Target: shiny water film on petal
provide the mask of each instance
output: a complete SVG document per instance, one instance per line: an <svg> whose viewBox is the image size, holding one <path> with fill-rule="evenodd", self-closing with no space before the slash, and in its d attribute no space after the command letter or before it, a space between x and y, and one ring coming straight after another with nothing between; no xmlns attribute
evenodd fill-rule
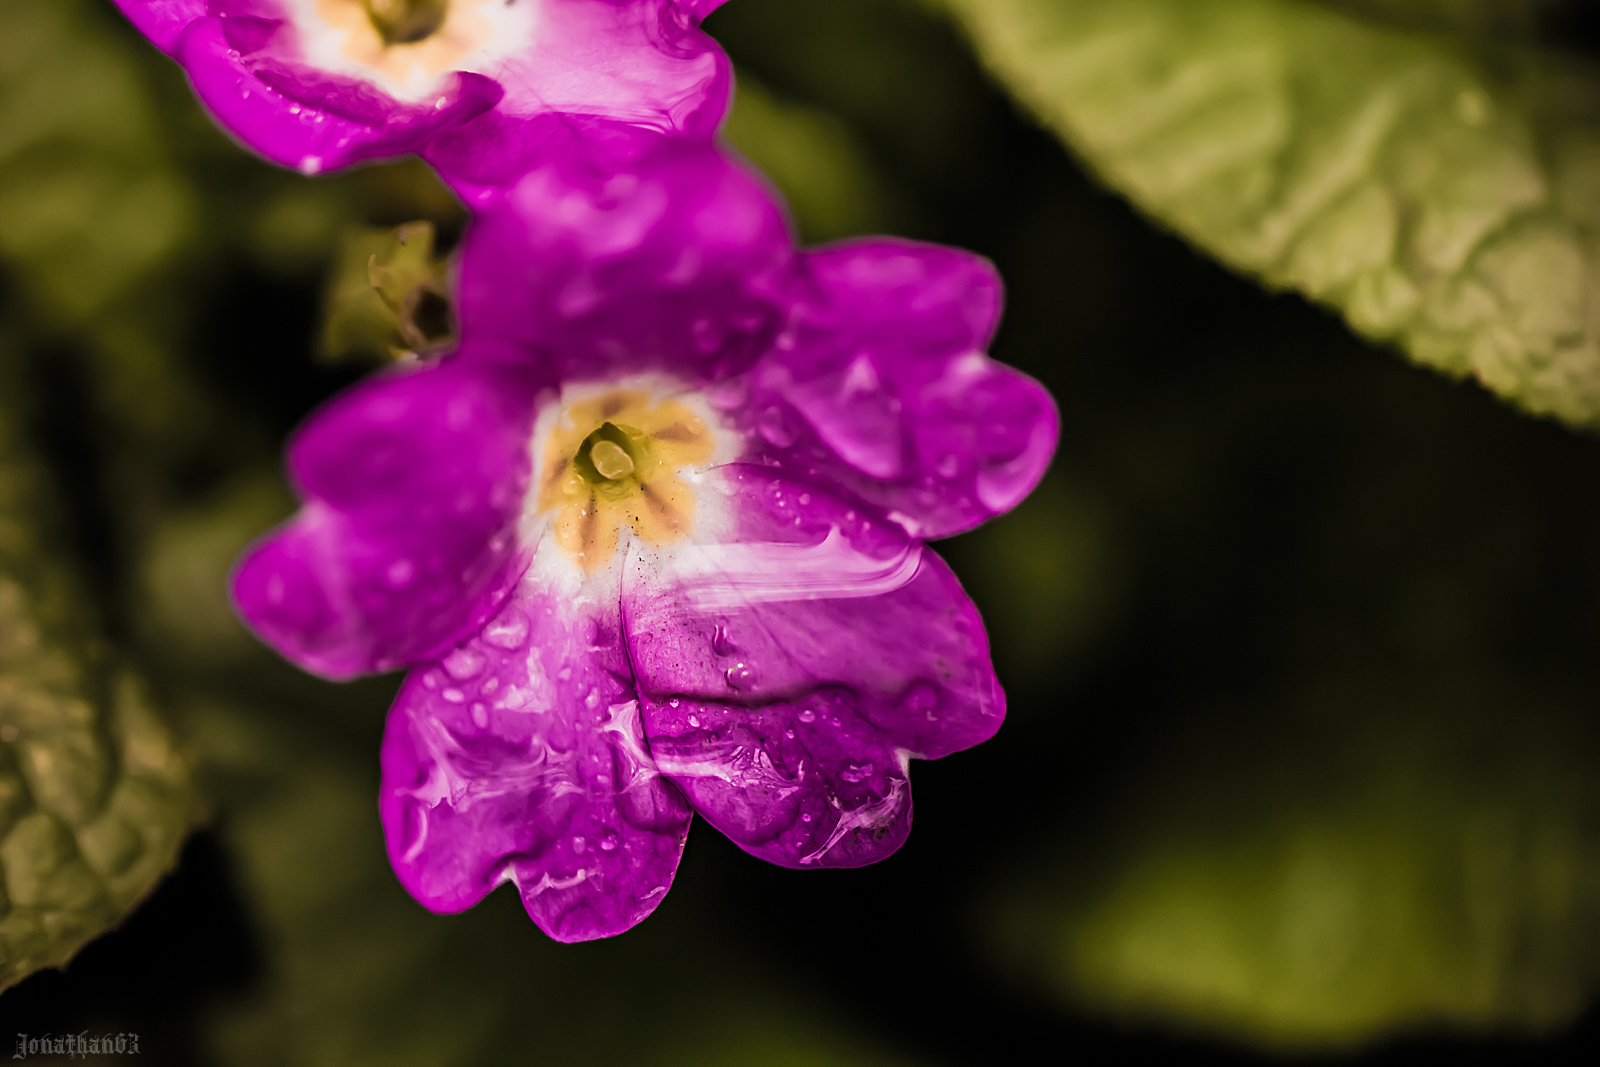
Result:
<svg viewBox="0 0 1600 1067"><path fill-rule="evenodd" d="M529 916L557 941L579 941L621 933L647 916L663 899L675 873L690 821L690 810L680 792L658 773L645 743L613 597L595 599L580 585L557 589L531 577L483 630L438 662L413 670L391 711L383 748L380 806L391 862L407 891L432 910L451 913L471 906L502 881L515 882Z"/></svg>
<svg viewBox="0 0 1600 1067"><path fill-rule="evenodd" d="M991 668L982 622L947 566L894 522L772 468L735 464L716 469L717 485L735 522L659 549L635 545L623 580L623 618L650 744L660 766L709 821L754 855L790 866L855 866L885 857L905 840L911 812L906 759L944 756L993 736L1004 717L1004 697Z"/></svg>
<svg viewBox="0 0 1600 1067"><path fill-rule="evenodd" d="M821 689L801 701L761 705L760 709L680 698L645 703L645 727L657 765L686 795L696 811L748 852L771 862L796 868L861 866L886 858L903 844L910 830L912 808L907 754L857 712L855 696L842 689Z"/></svg>

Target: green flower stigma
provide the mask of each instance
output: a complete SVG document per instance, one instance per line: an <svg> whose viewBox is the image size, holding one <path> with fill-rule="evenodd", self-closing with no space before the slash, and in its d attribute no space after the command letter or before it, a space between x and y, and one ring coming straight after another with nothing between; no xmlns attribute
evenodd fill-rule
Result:
<svg viewBox="0 0 1600 1067"><path fill-rule="evenodd" d="M438 31L447 17L449 0L363 0L370 20L387 45L409 44L423 40Z"/></svg>
<svg viewBox="0 0 1600 1067"><path fill-rule="evenodd" d="M617 483L633 475L637 468L634 452L637 447L627 431L610 422L605 422L588 436L581 445L574 460L575 467L582 476L591 483Z"/></svg>

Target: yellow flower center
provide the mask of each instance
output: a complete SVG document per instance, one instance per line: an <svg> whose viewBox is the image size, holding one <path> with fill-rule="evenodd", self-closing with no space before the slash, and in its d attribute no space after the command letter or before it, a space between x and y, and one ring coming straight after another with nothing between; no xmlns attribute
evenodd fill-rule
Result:
<svg viewBox="0 0 1600 1067"><path fill-rule="evenodd" d="M608 563L613 559L623 524L629 526L636 536L653 545L665 544L686 534L694 523L694 493L679 475L682 468L710 461L716 444L704 420L681 401L657 400L646 390L621 389L570 405L560 416L543 451L538 507L541 512L552 512L552 528L558 544L588 573Z"/></svg>

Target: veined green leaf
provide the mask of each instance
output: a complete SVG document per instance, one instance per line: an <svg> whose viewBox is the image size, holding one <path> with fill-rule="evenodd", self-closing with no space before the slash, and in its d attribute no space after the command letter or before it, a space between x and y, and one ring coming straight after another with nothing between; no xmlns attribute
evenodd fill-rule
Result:
<svg viewBox="0 0 1600 1067"><path fill-rule="evenodd" d="M171 866L195 812L188 766L152 709L138 679L112 661L96 635L80 588L41 534L38 517L47 511L42 475L22 442L13 413L0 406L0 890L0 989L40 968L62 965L87 941L117 924ZM16 397L8 381L0 397Z"/></svg>
<svg viewBox="0 0 1600 1067"><path fill-rule="evenodd" d="M1396 342L1416 360L1453 375L1470 376L1529 410L1593 428L1600 425L1600 248L1600 74L1562 56L1506 51L1471 55L1453 38L1402 31L1301 0L946 0L999 78L1111 185L1172 229L1234 267L1338 308L1353 328L1373 340Z"/></svg>

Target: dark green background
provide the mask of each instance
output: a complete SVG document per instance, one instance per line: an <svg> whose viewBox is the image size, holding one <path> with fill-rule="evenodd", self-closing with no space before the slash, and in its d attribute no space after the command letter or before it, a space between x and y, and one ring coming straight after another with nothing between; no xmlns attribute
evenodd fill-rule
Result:
<svg viewBox="0 0 1600 1067"><path fill-rule="evenodd" d="M891 861L858 871L794 872L762 864L698 824L672 892L656 915L624 938L568 948L544 940L506 889L462 917L431 917L387 873L374 804L382 713L397 678L333 687L298 676L228 626L216 588L234 550L289 507L274 474L283 436L319 402L365 370L316 358L322 289L343 228L433 217L449 241L460 217L414 166L312 182L260 165L212 130L172 69L100 2L68 4L78 27L154 105L144 139L118 144L69 123L0 161L0 204L26 213L57 174L100 173L112 188L154 171L180 182L191 222L112 296L85 309L54 296L50 247L11 243L0 283L0 337L26 377L28 424L67 501L68 537L111 637L138 655L197 762L212 814L172 877L136 914L70 965L0 994L0 1033L136 1030L148 1059L178 1063L984 1064L1157 1052L1185 1063L1271 1058L1244 1045L1262 1026L1224 1011L1161 1015L1062 974L1060 938L1139 864L1199 855L1248 919L1301 830L1334 827L1347 860L1373 884L1410 887L1425 910L1351 918L1367 938L1326 995L1382 983L1370 967L1399 967L1393 1019L1353 1034L1376 1062L1444 1052L1458 1062L1555 1061L1594 1048L1600 1020L1582 1012L1600 965L1600 578L1600 442L1514 413L1474 386L1449 382L1358 341L1330 314L1232 275L1133 215L989 85L952 29L919 6L887 0L734 0L707 23L784 126L736 116L733 137L792 191L805 234L823 239L872 228L964 246L993 258L1009 286L1007 315L993 354L1038 376L1059 399L1064 433L1050 478L1016 514L941 546L987 617L1012 710L1001 734L976 750L915 767L916 830ZM1446 1018L1404 1007L1429 977L1394 960L1499 968L1505 1003ZM1463 897L1460 855L1485 817L1501 829L1495 860L1515 877ZM1519 878L1553 847L1580 891L1552 913ZM119 90L104 62L63 63L89 101ZM1486 891L1515 944L1481 944L1470 911ZM1541 24L1558 44L1591 47L1577 4ZM111 238L82 211L91 266ZM0 29L27 17L23 0L6 0Z"/></svg>

